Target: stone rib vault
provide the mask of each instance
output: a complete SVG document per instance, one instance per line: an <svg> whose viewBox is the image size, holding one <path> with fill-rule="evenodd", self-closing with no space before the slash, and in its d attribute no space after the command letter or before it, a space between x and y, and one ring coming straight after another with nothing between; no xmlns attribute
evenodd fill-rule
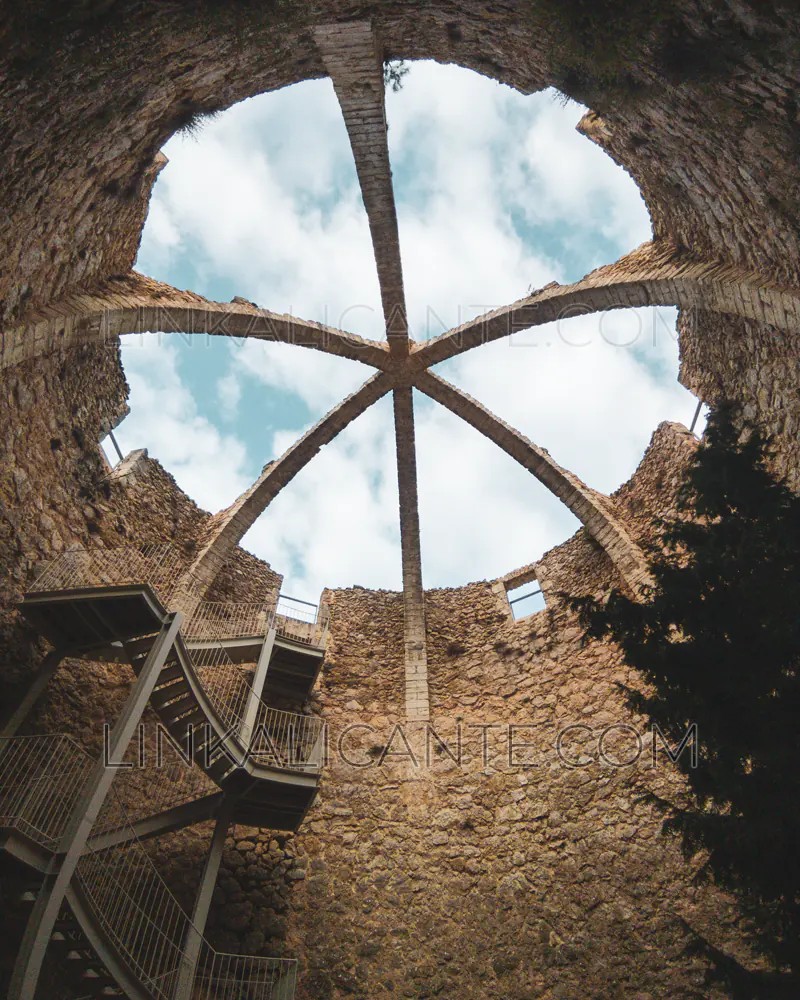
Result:
<svg viewBox="0 0 800 1000"><path fill-rule="evenodd" d="M618 308L669 305L758 321L791 333L800 333L800 292L744 267L702 258L660 238L568 286L552 284L508 306L485 314L424 344L409 338L397 217L387 139L381 43L369 22L317 26L314 36L322 61L332 80L349 136L371 234L384 315L385 341L372 341L316 323L270 312L239 298L230 303L217 303L133 273L72 294L29 317L26 325L2 333L0 369L79 344L102 343L132 333L152 331L243 337L294 344L357 361L375 371L362 387L333 409L277 460L268 465L250 489L215 517L213 527L182 583L187 591L207 592L233 549L274 498L320 450L377 400L392 391L396 441L404 600L406 712L409 719L423 721L429 717L425 613L417 490L413 389L418 389L488 437L561 499L605 551L624 582L634 594L649 582L644 557L617 514L612 500L587 486L540 448L468 396L430 371L431 367L472 348L532 327Z"/></svg>

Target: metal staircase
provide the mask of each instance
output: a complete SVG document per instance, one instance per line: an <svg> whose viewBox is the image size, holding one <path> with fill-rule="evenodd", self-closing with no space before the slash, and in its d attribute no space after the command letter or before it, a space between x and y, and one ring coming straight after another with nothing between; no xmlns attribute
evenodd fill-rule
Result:
<svg viewBox="0 0 800 1000"><path fill-rule="evenodd" d="M64 968L64 1000L105 996L126 996L136 1000L218 1000L291 1000L297 967L293 960L219 954L210 946L163 882L133 828L117 790L113 788L93 828L94 837L80 858L49 936L46 958ZM5 852L41 878L24 892L22 901L34 905L43 881L57 872L60 861L60 845L71 811L80 800L83 781L95 765L89 754L67 736L0 739L0 833ZM198 940L197 954L182 994L178 988L186 966L185 944L192 936ZM123 844L102 847L103 834L126 825L130 833Z"/></svg>
<svg viewBox="0 0 800 1000"><path fill-rule="evenodd" d="M202 935L229 823L289 830L297 829L315 796L324 757L324 728L320 719L302 712L279 709L262 700L262 691L304 701L314 683L324 656L327 620L323 611L294 620L282 610L258 605L203 602L187 589L179 560L169 545L64 553L40 575L20 606L24 615L56 647L43 674L0 738L0 846L7 856L41 874L41 887L26 894L32 909L9 990L9 1000L34 1000L42 963L59 954L71 971L65 997L126 996L139 1000L288 1000L294 995L295 965L292 961L218 954ZM145 707L149 703L183 768L179 782L164 780L144 793L131 784L141 776L123 770L124 780L85 754L68 736L15 737L16 731L63 656L130 664L136 677L127 703L111 734L109 746L116 762L128 751ZM192 919L185 914L158 875L142 843L148 838L212 817L217 823Z"/></svg>

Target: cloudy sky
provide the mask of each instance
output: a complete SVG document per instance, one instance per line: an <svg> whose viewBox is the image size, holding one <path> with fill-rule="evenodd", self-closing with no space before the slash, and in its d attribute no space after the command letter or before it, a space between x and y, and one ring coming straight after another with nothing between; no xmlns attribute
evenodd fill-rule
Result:
<svg viewBox="0 0 800 1000"><path fill-rule="evenodd" d="M412 336L422 340L554 280L569 283L651 237L648 213L632 179L574 128L584 109L547 93L527 97L466 70L429 63L413 64L400 93L388 93L389 140L397 195L402 256ZM164 149L170 161L156 184L137 265L146 274L222 301L240 295L276 312L289 312L371 337L383 337L376 270L349 144L331 82L324 79L244 102L207 124L197 138L175 137ZM368 376L362 365L286 345L152 335L126 338L122 354L131 390L131 412L116 434L124 452L145 446L202 507L214 511L227 505L307 428ZM633 472L657 424L665 418L690 423L696 401L677 382L675 311L660 309L576 318L477 349L436 369L520 430L594 487L610 492ZM323 586L401 587L391 401L388 397L361 416L278 496L243 542L285 576L285 592L316 601ZM530 562L574 532L577 521L524 470L449 412L415 393L425 586L450 586L496 576Z"/></svg>

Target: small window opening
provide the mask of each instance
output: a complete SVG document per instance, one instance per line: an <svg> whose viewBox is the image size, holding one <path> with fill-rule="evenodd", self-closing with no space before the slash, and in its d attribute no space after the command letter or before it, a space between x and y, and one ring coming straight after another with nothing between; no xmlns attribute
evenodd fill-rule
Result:
<svg viewBox="0 0 800 1000"><path fill-rule="evenodd" d="M123 454L115 437L112 431L100 442L100 447L112 471L124 458Z"/></svg>
<svg viewBox="0 0 800 1000"><path fill-rule="evenodd" d="M508 602L515 620L519 620L540 611L545 609L546 605L539 582L535 580L507 591Z"/></svg>

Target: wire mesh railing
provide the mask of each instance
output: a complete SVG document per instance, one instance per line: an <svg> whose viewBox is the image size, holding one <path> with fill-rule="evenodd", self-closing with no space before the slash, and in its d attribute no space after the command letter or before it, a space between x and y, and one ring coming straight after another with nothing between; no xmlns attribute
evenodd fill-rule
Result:
<svg viewBox="0 0 800 1000"><path fill-rule="evenodd" d="M187 639L197 641L246 636L264 636L273 621L273 616L265 603L248 603L199 601L190 618L185 621L181 631Z"/></svg>
<svg viewBox="0 0 800 1000"><path fill-rule="evenodd" d="M92 762L86 755L73 753L75 744L65 735L6 738L0 739L0 828L19 830L35 842L49 849L56 847L92 767Z"/></svg>
<svg viewBox="0 0 800 1000"><path fill-rule="evenodd" d="M47 565L29 588L30 593L64 590L146 584L150 585L162 602L168 604L176 589L182 573L182 561L178 553L170 543L157 543L138 546L123 546L107 549L75 549L62 553Z"/></svg>
<svg viewBox="0 0 800 1000"><path fill-rule="evenodd" d="M324 647L329 624L329 609L325 604L316 605L283 595L279 595L275 613L275 625L278 633L299 642L320 648Z"/></svg>
<svg viewBox="0 0 800 1000"><path fill-rule="evenodd" d="M248 957L208 951L204 949L198 964L198 972L195 982L198 999L212 996L216 1000L257 1000L267 996L272 1000L291 1000L295 992L297 968L296 962L276 959L259 959L252 961Z"/></svg>
<svg viewBox="0 0 800 1000"><path fill-rule="evenodd" d="M274 610L265 602L206 602L186 580L184 562L172 543L155 543L136 546L123 546L107 549L74 549L60 554L46 566L28 589L29 593L148 584L167 609L184 611L185 619L181 630L189 641L213 641L218 639L265 635L270 627L275 627L278 633L297 642L323 648L327 634L329 616L327 607L280 595Z"/></svg>
<svg viewBox="0 0 800 1000"><path fill-rule="evenodd" d="M283 594L279 594L276 606L276 613L288 618L312 624L316 624L319 616L319 606L307 601L291 597Z"/></svg>
<svg viewBox="0 0 800 1000"><path fill-rule="evenodd" d="M193 668L200 685L220 721L225 732L233 732L238 735L251 695L251 689L242 667L233 663L222 644L218 643L207 647L197 648L187 651Z"/></svg>
<svg viewBox="0 0 800 1000"><path fill-rule="evenodd" d="M255 724L250 737L249 752L258 762L281 768L316 773L321 771L323 760L324 724L321 718L279 710L259 701Z"/></svg>
<svg viewBox="0 0 800 1000"><path fill-rule="evenodd" d="M252 759L260 763L280 768L319 774L323 762L321 748L324 735L324 723L319 717L277 709L264 702L254 690L244 669L231 661L222 643L211 646L187 650L191 668L226 733L231 734Z"/></svg>
<svg viewBox="0 0 800 1000"><path fill-rule="evenodd" d="M211 1000L292 1000L296 977L296 960L233 955L217 952L195 927L157 870L146 850L135 834L126 807L113 785L92 832L128 822L131 837L123 844L94 850L91 839L76 868L75 881L106 943L124 958L126 965L155 1000L177 1000L178 983L189 979L192 998ZM28 831L44 846L53 850L64 835L94 762L78 743L65 736L37 736L0 739L0 825ZM195 965L187 955L187 942L199 939L199 959ZM33 774L36 793L31 796L27 778ZM39 794L49 784L52 794ZM65 794L58 807L55 800Z"/></svg>
<svg viewBox="0 0 800 1000"><path fill-rule="evenodd" d="M119 770L115 780L114 789L123 811L117 816L108 811L97 822L97 833L105 833L124 827L128 822L136 823L219 792L218 786L192 761L185 758L185 747L172 745L167 730L159 728L155 731L149 728L140 730L140 739L131 744L122 761L130 766Z"/></svg>

